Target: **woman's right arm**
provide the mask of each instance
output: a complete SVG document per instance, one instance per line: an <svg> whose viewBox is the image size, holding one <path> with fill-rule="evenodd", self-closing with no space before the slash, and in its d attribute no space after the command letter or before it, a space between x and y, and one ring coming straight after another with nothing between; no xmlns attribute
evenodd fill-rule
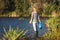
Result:
<svg viewBox="0 0 60 40"><path fill-rule="evenodd" d="M32 24L33 18L33 11L31 14L31 18L29 23Z"/></svg>
<svg viewBox="0 0 60 40"><path fill-rule="evenodd" d="M33 11L31 14L31 18L33 21Z"/></svg>

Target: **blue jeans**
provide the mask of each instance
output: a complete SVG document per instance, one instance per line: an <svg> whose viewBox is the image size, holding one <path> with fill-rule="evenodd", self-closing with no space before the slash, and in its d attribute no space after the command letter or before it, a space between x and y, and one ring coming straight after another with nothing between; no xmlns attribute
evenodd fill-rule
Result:
<svg viewBox="0 0 60 40"><path fill-rule="evenodd" d="M38 33L37 22L33 22L33 26L35 35L35 37L38 37Z"/></svg>

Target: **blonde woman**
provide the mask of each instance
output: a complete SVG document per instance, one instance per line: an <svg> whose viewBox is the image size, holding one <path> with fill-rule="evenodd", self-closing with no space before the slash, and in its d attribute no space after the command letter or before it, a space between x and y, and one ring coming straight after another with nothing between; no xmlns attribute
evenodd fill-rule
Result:
<svg viewBox="0 0 60 40"><path fill-rule="evenodd" d="M33 10L31 14L31 18L30 23L32 23L35 34L35 37L38 37L38 34L37 23L41 21L40 20L39 16L37 12L37 8L35 7L33 7Z"/></svg>

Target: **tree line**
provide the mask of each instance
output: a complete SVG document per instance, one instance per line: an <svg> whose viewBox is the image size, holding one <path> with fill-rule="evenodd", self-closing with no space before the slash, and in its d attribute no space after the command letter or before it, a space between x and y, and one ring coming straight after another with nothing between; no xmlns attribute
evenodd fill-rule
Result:
<svg viewBox="0 0 60 40"><path fill-rule="evenodd" d="M48 10L49 9L50 11L49 7L50 5L50 7L53 6L55 7L53 7L55 11L56 9L56 11L60 10L59 7L60 9L60 0L0 0L0 14L6 14L10 12L16 11L18 15L19 14L23 14L26 15L24 14L30 15L32 8L34 5L35 4L38 8L38 13L40 14L45 13L44 10L47 9ZM45 7L46 5L47 7L48 8ZM56 6L54 6L54 5L55 5ZM46 14L47 14L47 13L46 12Z"/></svg>

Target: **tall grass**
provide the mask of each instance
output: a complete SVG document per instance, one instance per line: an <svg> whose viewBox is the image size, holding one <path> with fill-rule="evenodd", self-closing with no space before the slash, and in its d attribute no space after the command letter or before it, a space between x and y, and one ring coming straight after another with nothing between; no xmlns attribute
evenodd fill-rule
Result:
<svg viewBox="0 0 60 40"><path fill-rule="evenodd" d="M44 16L51 17L52 12L56 10L57 6L52 4L45 4L45 5L43 9Z"/></svg>
<svg viewBox="0 0 60 40"><path fill-rule="evenodd" d="M14 29L10 27L9 28L8 32L4 27L4 32L6 33L2 35L4 36L3 40L5 39L6 40L15 40L19 38L23 38L25 35L27 31L18 29L19 28Z"/></svg>
<svg viewBox="0 0 60 40"><path fill-rule="evenodd" d="M55 18L51 18L46 21L46 24L49 30L48 31L48 32L43 35L43 36L45 40L60 40L60 16L56 16Z"/></svg>

